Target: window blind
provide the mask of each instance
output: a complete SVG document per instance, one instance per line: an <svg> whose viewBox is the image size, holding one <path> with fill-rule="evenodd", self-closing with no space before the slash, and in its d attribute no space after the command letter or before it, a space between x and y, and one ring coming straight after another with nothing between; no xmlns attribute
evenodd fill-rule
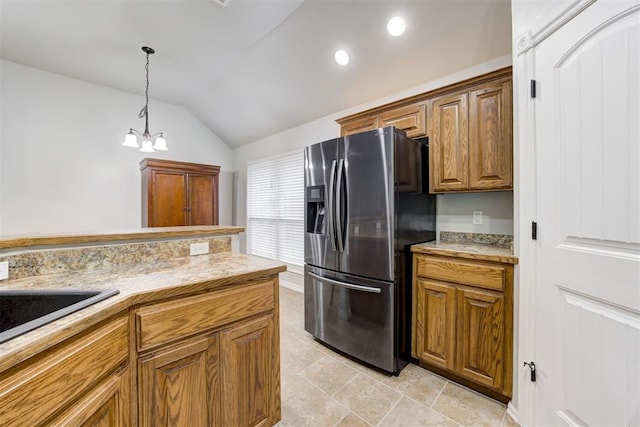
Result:
<svg viewBox="0 0 640 427"><path fill-rule="evenodd" d="M292 265L303 266L304 258L304 167L303 151L252 163L248 165L247 172L247 249L248 253L281 261Z"/></svg>

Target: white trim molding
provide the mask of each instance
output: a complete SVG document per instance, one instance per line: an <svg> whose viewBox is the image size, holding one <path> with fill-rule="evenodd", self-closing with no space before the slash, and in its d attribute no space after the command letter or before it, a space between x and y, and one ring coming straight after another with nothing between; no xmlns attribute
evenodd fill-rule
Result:
<svg viewBox="0 0 640 427"><path fill-rule="evenodd" d="M598 0L575 0L557 13L538 28L532 31L529 31L517 37L516 51L518 57L543 41L574 18L591 5Z"/></svg>

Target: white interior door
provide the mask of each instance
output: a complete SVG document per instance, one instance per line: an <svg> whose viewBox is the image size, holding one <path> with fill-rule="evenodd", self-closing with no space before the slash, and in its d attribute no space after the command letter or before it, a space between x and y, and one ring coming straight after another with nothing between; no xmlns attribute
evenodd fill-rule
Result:
<svg viewBox="0 0 640 427"><path fill-rule="evenodd" d="M640 1L598 0L535 47L533 56L537 95L534 100L538 201L538 235L535 331L535 361L537 369L534 396L534 425L640 426L640 88Z"/></svg>

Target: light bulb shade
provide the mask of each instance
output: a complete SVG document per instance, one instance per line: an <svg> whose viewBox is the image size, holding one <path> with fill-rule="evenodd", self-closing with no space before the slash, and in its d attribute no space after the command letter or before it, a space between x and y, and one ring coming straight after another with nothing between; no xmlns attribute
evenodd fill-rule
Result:
<svg viewBox="0 0 640 427"><path fill-rule="evenodd" d="M147 138L143 139L142 144L140 151L142 152L151 153L155 151L153 147L152 142L150 139L145 139Z"/></svg>
<svg viewBox="0 0 640 427"><path fill-rule="evenodd" d="M124 141L122 145L128 147L132 147L136 148L141 146L138 144L136 135L131 131L130 132L126 134Z"/></svg>
<svg viewBox="0 0 640 427"><path fill-rule="evenodd" d="M166 139L164 138L162 133L156 138L155 143L153 146L154 149L160 151L167 151L168 149L166 143Z"/></svg>

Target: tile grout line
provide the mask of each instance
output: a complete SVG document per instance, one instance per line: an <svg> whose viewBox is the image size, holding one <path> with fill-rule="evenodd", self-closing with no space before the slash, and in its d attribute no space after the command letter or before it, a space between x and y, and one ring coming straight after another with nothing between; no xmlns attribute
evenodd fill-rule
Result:
<svg viewBox="0 0 640 427"><path fill-rule="evenodd" d="M443 392L449 382L450 381L446 380L445 383L436 397L429 407L431 409L435 410L433 407L438 399L439 399Z"/></svg>
<svg viewBox="0 0 640 427"><path fill-rule="evenodd" d="M400 392L399 391L400 397L394 404L384 415L376 424L376 426L380 426L380 425L389 414L397 407L399 403L405 396Z"/></svg>

